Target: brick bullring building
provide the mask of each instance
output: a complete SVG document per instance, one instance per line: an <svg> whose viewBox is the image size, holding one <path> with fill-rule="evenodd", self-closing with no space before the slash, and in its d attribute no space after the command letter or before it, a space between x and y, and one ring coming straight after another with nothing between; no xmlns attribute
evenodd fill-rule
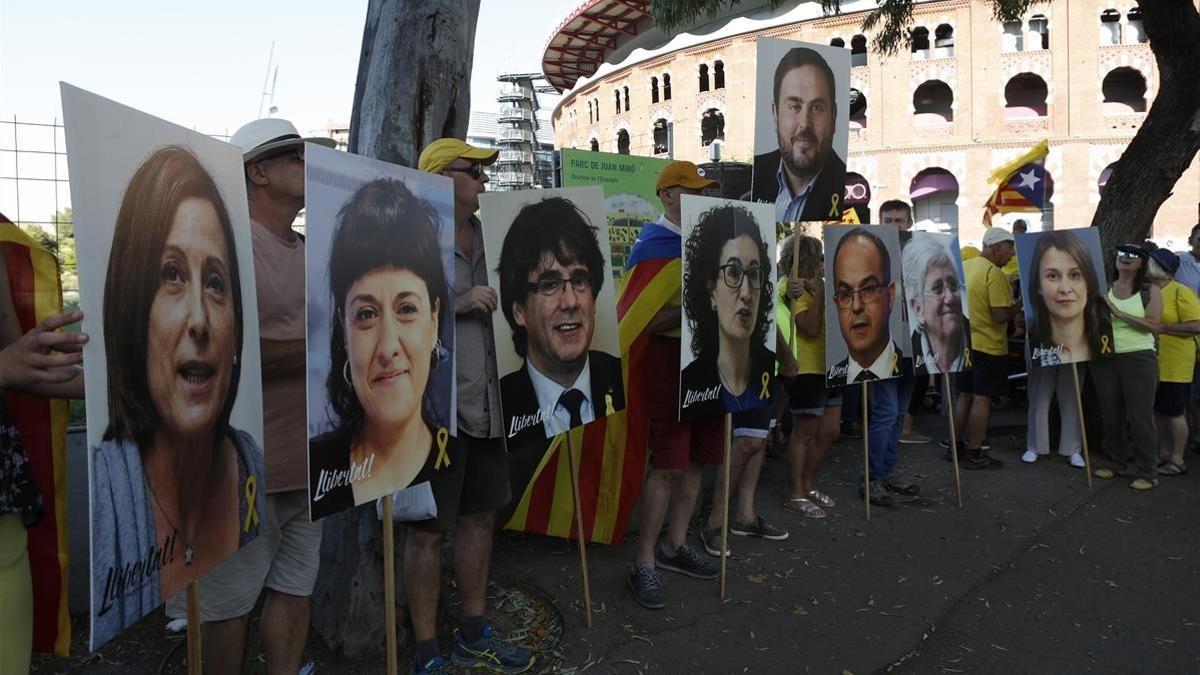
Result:
<svg viewBox="0 0 1200 675"><path fill-rule="evenodd" d="M1022 216L1034 229L1088 226L1111 167L1134 135L1156 95L1159 77L1134 1L1064 0L1034 5L1021 21L1002 24L993 18L989 3L947 0L914 4L911 48L887 58L868 50L872 35L861 33L861 22L875 2L843 1L841 16L822 17L819 2L787 2L772 12L753 0L743 0L724 13L669 37L660 31L646 11L647 0L589 0L565 18L548 39L542 72L565 95L552 114L556 147L706 161L718 155L723 160L751 162L757 37L770 37L841 46L851 50L851 111L839 111L850 123L846 202L874 210L887 198L911 200L918 226L959 232L964 243L979 243L983 205L993 190L985 181L992 170L1048 137L1050 148L1046 163L1052 193L1045 214L1007 214L996 219L1005 225ZM1183 249L1200 206L1200 159L1191 165L1155 218L1153 235L1160 243Z"/></svg>

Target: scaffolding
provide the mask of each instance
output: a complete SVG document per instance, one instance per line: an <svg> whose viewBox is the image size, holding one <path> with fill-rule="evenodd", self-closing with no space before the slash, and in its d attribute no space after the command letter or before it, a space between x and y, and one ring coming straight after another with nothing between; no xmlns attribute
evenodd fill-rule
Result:
<svg viewBox="0 0 1200 675"><path fill-rule="evenodd" d="M501 105L497 120L501 128L497 141L501 148L496 167L491 176L500 190L517 190L551 186L553 182L553 152L540 149L537 137L539 123L536 114L539 108L538 93L553 93L554 89L544 84L535 84L544 79L541 73L509 73L498 75L500 84L498 100Z"/></svg>

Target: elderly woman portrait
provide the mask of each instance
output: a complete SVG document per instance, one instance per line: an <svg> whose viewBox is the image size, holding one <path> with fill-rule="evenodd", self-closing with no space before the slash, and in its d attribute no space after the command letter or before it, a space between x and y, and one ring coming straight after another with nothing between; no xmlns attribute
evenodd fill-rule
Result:
<svg viewBox="0 0 1200 675"><path fill-rule="evenodd" d="M1036 365L1045 366L1085 361L1111 353L1111 326L1108 308L1101 293L1099 276L1091 254L1079 236L1069 231L1054 231L1034 235L1037 239L1027 273L1023 277L1032 311L1028 329L1031 360Z"/></svg>
<svg viewBox="0 0 1200 675"><path fill-rule="evenodd" d="M449 393L432 385L435 370L450 367L448 350L443 347L444 331L450 330L448 289L439 241L440 221L431 207L419 199L398 179L377 179L360 187L339 211L329 255L328 272L331 305L330 366L325 385L334 429L310 441L310 495L313 519L347 507L363 503L409 486L427 466L433 466L448 441Z"/></svg>
<svg viewBox="0 0 1200 675"><path fill-rule="evenodd" d="M230 416L237 396L243 346L242 289L233 232L226 206L211 176L188 149L170 145L154 152L131 178L116 218L103 297L108 423L102 442L91 450L93 644L99 644L152 609L256 536L263 506L262 451L249 434L231 427Z"/></svg>
<svg viewBox="0 0 1200 675"><path fill-rule="evenodd" d="M969 328L963 313L963 285L952 255L954 237L916 231L904 245L902 259L905 294L912 330L911 340L915 375L955 372L961 370L969 345Z"/></svg>
<svg viewBox="0 0 1200 675"><path fill-rule="evenodd" d="M772 305L771 260L757 221L748 210L740 206L722 205L710 209L701 214L685 243L683 290L683 306L691 337L691 348L694 359L683 371L681 381L681 405L687 417L755 408L770 402L769 386L774 368L774 353L765 346Z"/></svg>

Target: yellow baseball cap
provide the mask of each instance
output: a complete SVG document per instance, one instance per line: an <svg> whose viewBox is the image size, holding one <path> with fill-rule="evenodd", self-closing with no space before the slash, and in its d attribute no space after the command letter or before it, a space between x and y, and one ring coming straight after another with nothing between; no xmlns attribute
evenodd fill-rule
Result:
<svg viewBox="0 0 1200 675"><path fill-rule="evenodd" d="M456 159L461 158L478 161L482 165L491 165L496 161L499 151L494 149L485 149L472 146L461 140L454 138L443 138L435 141L426 146L419 157L418 168L422 171L433 173L441 172Z"/></svg>
<svg viewBox="0 0 1200 675"><path fill-rule="evenodd" d="M720 188L720 182L703 177L703 170L698 168L692 161L673 161L662 169L656 183L656 191L669 187L680 186L697 189L710 188Z"/></svg>

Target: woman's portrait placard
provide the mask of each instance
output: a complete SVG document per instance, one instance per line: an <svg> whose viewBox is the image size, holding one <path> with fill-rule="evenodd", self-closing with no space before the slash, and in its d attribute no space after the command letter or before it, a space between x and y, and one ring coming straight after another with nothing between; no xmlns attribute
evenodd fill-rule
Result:
<svg viewBox="0 0 1200 675"><path fill-rule="evenodd" d="M610 251L609 229L602 188L598 186L485 194L479 198L490 284L499 291L499 309L505 321L493 321L505 442L510 451L532 445L625 408Z"/></svg>
<svg viewBox="0 0 1200 675"><path fill-rule="evenodd" d="M419 506L405 516L418 519L435 515L437 484L455 471L450 438L456 431L453 289L454 221L452 181L440 176L310 144L306 149L307 291L309 474L310 517L314 520L404 489L403 502Z"/></svg>
<svg viewBox="0 0 1200 675"><path fill-rule="evenodd" d="M1047 366L1083 362L1113 354L1111 317L1104 299L1108 291L1103 266L1103 258L1098 229L1089 227L1014 235L1020 271L1020 283L1027 324L1027 356L1031 366Z"/></svg>
<svg viewBox="0 0 1200 675"><path fill-rule="evenodd" d="M950 234L921 231L900 232L902 247L902 276L904 283L904 296L911 336L909 347L915 375L959 372L969 366L970 336L961 257L957 237Z"/></svg>
<svg viewBox="0 0 1200 675"><path fill-rule="evenodd" d="M848 145L850 102L850 51L843 48L770 38L758 38L757 57L754 153L752 180L752 201L773 204L777 221L825 221L841 219Z"/></svg>
<svg viewBox="0 0 1200 675"><path fill-rule="evenodd" d="M900 246L897 227L881 225L830 225L825 227L826 256L825 263L827 322L826 341L827 385L831 387L891 378L911 373L912 365L909 352L909 335L905 328L901 286Z"/></svg>
<svg viewBox="0 0 1200 675"><path fill-rule="evenodd" d="M82 328L93 339L85 346L91 540L91 649L97 648L258 536L264 505L260 363L254 269L241 152L235 147L65 84L61 85L78 251L80 306L85 314Z"/></svg>
<svg viewBox="0 0 1200 675"><path fill-rule="evenodd" d="M683 246L680 407L680 420L752 409L771 402L771 383L775 366L775 328L771 319L776 221L769 205L684 194L681 205Z"/></svg>

